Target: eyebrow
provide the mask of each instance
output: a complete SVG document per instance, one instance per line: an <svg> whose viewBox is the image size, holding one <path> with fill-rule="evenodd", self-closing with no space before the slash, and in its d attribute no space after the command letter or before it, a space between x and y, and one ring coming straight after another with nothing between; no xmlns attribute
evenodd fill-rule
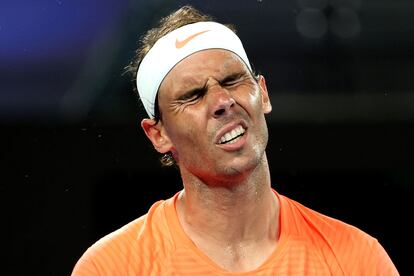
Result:
<svg viewBox="0 0 414 276"><path fill-rule="evenodd" d="M192 88L187 91L183 94L178 97L177 99L178 101L182 101L193 97L194 96L198 94L203 93L207 90L207 82L202 86L200 86ZM240 78L244 75L246 74L246 72L240 71L239 72L231 73L231 74L224 77L223 79L217 81L220 83L220 85L226 82L236 80Z"/></svg>

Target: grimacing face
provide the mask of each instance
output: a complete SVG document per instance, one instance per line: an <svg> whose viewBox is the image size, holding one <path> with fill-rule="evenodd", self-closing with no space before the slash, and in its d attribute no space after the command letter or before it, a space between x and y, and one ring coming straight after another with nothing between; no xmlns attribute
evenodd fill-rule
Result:
<svg viewBox="0 0 414 276"><path fill-rule="evenodd" d="M182 174L189 174L198 178L207 183L227 182L245 176L259 165L264 162L264 154L268 138L267 124L263 115L272 111L264 79L261 75L257 82L243 61L236 55L230 51L218 49L210 49L194 53L180 62L167 74L160 87L158 95L158 103L162 115L160 123L156 124L150 119L144 119L141 124L148 137L160 153L171 151L178 164Z"/></svg>

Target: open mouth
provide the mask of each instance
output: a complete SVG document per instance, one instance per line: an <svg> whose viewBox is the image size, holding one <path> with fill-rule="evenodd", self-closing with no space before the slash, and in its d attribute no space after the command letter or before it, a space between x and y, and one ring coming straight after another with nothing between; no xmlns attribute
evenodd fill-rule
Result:
<svg viewBox="0 0 414 276"><path fill-rule="evenodd" d="M224 134L220 139L219 144L229 144L237 142L244 134L246 130L240 125L239 126L232 130Z"/></svg>

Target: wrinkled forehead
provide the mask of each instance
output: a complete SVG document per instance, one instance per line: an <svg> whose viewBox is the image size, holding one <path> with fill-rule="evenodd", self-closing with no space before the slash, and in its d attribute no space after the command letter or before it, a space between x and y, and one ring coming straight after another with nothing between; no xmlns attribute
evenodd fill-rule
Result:
<svg viewBox="0 0 414 276"><path fill-rule="evenodd" d="M235 33L225 26L215 22L199 22L192 24L186 25L171 32L158 40L144 58L141 63L138 69L136 82L138 91L143 104L149 116L152 118L154 113L154 106L157 93L162 82L167 74L179 63L196 53L208 49L224 49L234 53L250 68L250 64L242 44L240 40Z"/></svg>

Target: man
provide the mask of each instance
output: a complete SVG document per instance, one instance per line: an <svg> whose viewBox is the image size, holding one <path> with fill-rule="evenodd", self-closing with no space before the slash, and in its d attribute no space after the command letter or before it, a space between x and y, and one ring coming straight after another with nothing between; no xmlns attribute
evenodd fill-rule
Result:
<svg viewBox="0 0 414 276"><path fill-rule="evenodd" d="M73 275L241 275L350 275L399 275L387 254L378 241L355 227L317 213L283 196L272 190L268 163L265 151L268 139L268 134L265 115L272 110L264 77L254 75L241 42L232 30L191 8L186 6L162 20L159 27L149 31L142 41L143 45L138 52L137 59L129 68L135 72L138 92L149 117L141 122L143 130L158 152L168 155L163 162L176 164L180 172L184 189L168 200L155 203L146 214L97 242L81 258L73 271Z"/></svg>

